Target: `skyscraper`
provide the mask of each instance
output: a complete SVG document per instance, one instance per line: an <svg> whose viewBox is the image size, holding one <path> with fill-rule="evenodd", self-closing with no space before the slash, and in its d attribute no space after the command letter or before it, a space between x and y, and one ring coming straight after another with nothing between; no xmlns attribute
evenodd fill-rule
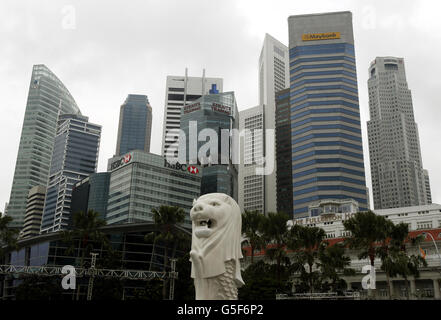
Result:
<svg viewBox="0 0 441 320"><path fill-rule="evenodd" d="M72 215L79 211L86 212L92 210L99 213L101 218L105 219L107 211L107 207L109 191L110 177L110 172L103 172L99 173L94 173L74 185L72 191L71 205L70 207Z"/></svg>
<svg viewBox="0 0 441 320"><path fill-rule="evenodd" d="M7 214L13 218L12 227L21 228L23 225L26 209L27 198L29 190L34 186L39 185L47 185L57 123L58 115L66 113L81 114L79 109L73 98L67 89L59 79L44 65L34 65L33 67L23 124L11 192Z"/></svg>
<svg viewBox="0 0 441 320"><path fill-rule="evenodd" d="M289 56L288 47L273 37L268 34L265 34L264 42L259 59L259 104L264 106L264 129L275 129L275 98L277 92L289 87ZM277 210L276 189L276 174L277 166L275 159L271 159L274 164L274 169L272 173L264 175L263 179L264 185L264 192L265 212L274 212ZM264 153L265 157L275 157L275 143L269 144L265 144L265 148ZM265 142L269 137L264 136L263 138Z"/></svg>
<svg viewBox="0 0 441 320"><path fill-rule="evenodd" d="M330 13L289 16L290 92L290 110L292 157L293 201L293 217L309 216L309 205L315 201L326 199L353 199L358 202L360 210L368 209L359 109L354 43L351 12L336 12Z"/></svg>
<svg viewBox="0 0 441 320"><path fill-rule="evenodd" d="M277 203L277 212L285 212L291 216L293 211L293 191L292 168L292 157L291 134L290 107L290 88L279 91L276 95L276 153L277 173L276 171L277 191L276 195Z"/></svg>
<svg viewBox="0 0 441 320"><path fill-rule="evenodd" d="M180 159L185 159L187 165L196 164L202 165L201 195L209 193L224 193L229 195L238 202L238 170L235 158L236 146L231 135L234 129L238 130L238 112L234 92L226 92L222 93L205 95L192 103L183 107L181 117L181 129L185 137L180 137L179 154ZM213 148L204 148L211 145Z"/></svg>
<svg viewBox="0 0 441 320"><path fill-rule="evenodd" d="M20 237L23 238L34 236L39 234L40 230L41 222L43 211L46 192L46 186L34 186L29 190L26 211L23 228L20 233Z"/></svg>
<svg viewBox="0 0 441 320"><path fill-rule="evenodd" d="M196 165L178 165L169 163L165 157L136 150L122 156L116 156L108 160L108 169L110 176L109 192L106 216L107 224L114 224L135 223L155 220L151 209L157 209L162 205L181 207L187 213L184 223L186 227L191 228L190 211L192 207L193 200L200 196L202 169Z"/></svg>
<svg viewBox="0 0 441 320"><path fill-rule="evenodd" d="M41 233L56 231L66 229L69 225L71 221L70 207L72 195L72 189L75 183L85 178L96 171L101 133L101 126L95 124L89 123L87 117L78 115L66 114L59 117L52 158L51 163L49 179L45 201L41 227Z"/></svg>
<svg viewBox="0 0 441 320"><path fill-rule="evenodd" d="M148 152L150 151L150 145L152 125L152 109L149 103L147 96L141 95L129 94L122 106L121 104L116 152L117 156L124 154L132 150L142 150Z"/></svg>
<svg viewBox="0 0 441 320"><path fill-rule="evenodd" d="M260 174L256 174L256 169L263 158L265 154L264 149L265 146L264 141L265 134L264 129L264 106L260 105L239 112L239 130L244 133L244 142L240 144L241 148L240 153L244 157L240 159L239 170L239 197L238 204L242 210L253 211L257 211L264 214L266 212L265 203L265 175ZM274 192L273 196L276 196Z"/></svg>
<svg viewBox="0 0 441 320"><path fill-rule="evenodd" d="M170 153L176 156L178 152L178 140L180 125L181 110L183 106L196 100L203 95L213 93L221 93L223 89L223 80L220 78L205 78L205 69L202 77L188 77L186 68L184 76L167 76L165 100L165 104L163 128L162 155L166 155L166 151L170 149Z"/></svg>
<svg viewBox="0 0 441 320"><path fill-rule="evenodd" d="M374 205L375 209L382 209L422 205L431 203L430 189L427 171L423 170L417 125L415 121L411 93L407 84L403 58L390 57L377 57L371 64L369 68L369 78L368 82L370 117L368 124L368 132Z"/></svg>
<svg viewBox="0 0 441 320"><path fill-rule="evenodd" d="M426 192L427 204L432 204L432 198L431 193L430 182L429 177L428 170L425 169L423 170L424 174L425 184Z"/></svg>

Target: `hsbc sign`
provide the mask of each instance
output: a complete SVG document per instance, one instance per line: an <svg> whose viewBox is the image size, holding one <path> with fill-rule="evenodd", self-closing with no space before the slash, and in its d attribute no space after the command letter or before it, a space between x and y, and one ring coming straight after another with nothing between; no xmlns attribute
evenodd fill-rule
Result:
<svg viewBox="0 0 441 320"><path fill-rule="evenodd" d="M169 163L167 160L164 160L164 167L173 169L185 172L186 171L192 174L197 174L199 173L199 169L196 166L184 164L179 164L181 163L177 162L174 164Z"/></svg>
<svg viewBox="0 0 441 320"><path fill-rule="evenodd" d="M199 173L199 169L197 167L193 166L188 166L187 169L187 171L193 174L197 174Z"/></svg>
<svg viewBox="0 0 441 320"><path fill-rule="evenodd" d="M128 153L118 160L114 162L110 165L110 169L113 170L122 166L132 161L132 155L129 153Z"/></svg>

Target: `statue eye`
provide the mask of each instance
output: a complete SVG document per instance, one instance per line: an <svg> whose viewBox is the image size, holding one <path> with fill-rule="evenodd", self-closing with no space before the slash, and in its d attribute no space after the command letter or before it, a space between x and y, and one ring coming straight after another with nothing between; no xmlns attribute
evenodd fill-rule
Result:
<svg viewBox="0 0 441 320"><path fill-rule="evenodd" d="M218 206L221 205L217 202L211 202L210 204L213 206Z"/></svg>

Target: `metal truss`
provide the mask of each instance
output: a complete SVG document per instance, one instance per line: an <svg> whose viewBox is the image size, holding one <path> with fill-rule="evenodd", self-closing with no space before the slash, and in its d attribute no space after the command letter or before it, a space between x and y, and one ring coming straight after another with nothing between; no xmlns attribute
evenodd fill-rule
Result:
<svg viewBox="0 0 441 320"><path fill-rule="evenodd" d="M75 274L77 277L90 276L105 278L112 278L134 280L152 280L157 279L161 280L168 279L178 279L178 273L173 271L171 272L146 271L140 270L119 270L115 269L75 268ZM26 266L4 265L0 265L0 274L22 274L46 276L60 276L67 275L62 273L62 267L48 266Z"/></svg>
<svg viewBox="0 0 441 320"><path fill-rule="evenodd" d="M345 292L341 295L339 295L335 292L323 293L308 293L288 294L276 294L276 300L299 300L303 299L308 300L323 300L327 299L334 300L345 300L349 299L360 300L360 293L351 291L352 292Z"/></svg>

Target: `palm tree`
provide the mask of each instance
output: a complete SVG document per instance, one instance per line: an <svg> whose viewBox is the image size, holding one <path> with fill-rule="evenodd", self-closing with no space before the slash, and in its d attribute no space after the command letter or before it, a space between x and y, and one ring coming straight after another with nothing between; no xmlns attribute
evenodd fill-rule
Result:
<svg viewBox="0 0 441 320"><path fill-rule="evenodd" d="M75 241L78 241L78 250L77 257L79 257L81 251L81 256L79 266L81 268L83 267L85 258L93 249L93 243L101 243L102 246L107 246L109 241L105 233L100 230L100 228L106 225L106 221L101 218L99 213L93 210L88 210L87 213L81 211L74 214L72 218L72 229L64 231L63 234L64 241L72 244L69 251L73 251L75 247ZM80 286L78 286L76 299L79 300Z"/></svg>
<svg viewBox="0 0 441 320"><path fill-rule="evenodd" d="M390 286L390 278L400 275L404 278L408 294L406 298L410 299L409 284L408 277L410 276L419 277L419 266L427 266L425 259L418 255L408 255L406 248L406 242L408 241L412 242L412 246L417 246L422 240L421 236L413 238L409 238L409 228L407 223L401 223L392 227L390 233L390 240L388 244L382 247L382 250L381 254L383 263L382 268L386 274L389 287L389 297L391 297Z"/></svg>
<svg viewBox="0 0 441 320"><path fill-rule="evenodd" d="M254 262L254 254L255 250L263 248L264 242L262 234L262 225L264 220L264 216L260 213L256 211L247 211L246 209L242 216L242 232L248 240L249 244L251 248L251 264L255 263Z"/></svg>
<svg viewBox="0 0 441 320"><path fill-rule="evenodd" d="M360 250L359 259L368 258L372 267L374 266L375 257L380 255L381 247L378 249L378 244L384 244L390 233L393 226L392 222L382 216L377 215L371 211L364 212L359 212L349 219L342 222L346 230L351 232L351 236L346 239L346 244L348 244L350 248ZM371 295L373 291L369 290L369 294Z"/></svg>
<svg viewBox="0 0 441 320"><path fill-rule="evenodd" d="M393 297L392 296L391 287L391 278L392 278L398 275L397 270L397 265L395 260L397 252L401 251L403 245L405 246L404 242L408 237L409 230L408 229L408 225L404 223L401 223L397 225L391 225L388 233L388 237L382 240L380 247L377 250L379 256L382 262L381 269L385 272L387 283L389 298Z"/></svg>
<svg viewBox="0 0 441 320"><path fill-rule="evenodd" d="M262 223L263 238L265 239L265 248L266 246L265 254L268 259L272 261L276 261L276 273L277 281L280 282L281 276L281 266L284 261L285 264L290 263L285 249L289 237L289 233L287 225L287 221L289 220L289 216L286 213L280 212L276 213L268 213L267 217L265 217Z"/></svg>
<svg viewBox="0 0 441 320"><path fill-rule="evenodd" d="M329 279L331 282L330 287L333 292L337 292L343 288L346 282L340 278L340 274L347 276L355 274L355 270L350 268L351 260L348 256L345 256L345 249L344 244L338 243L333 245L322 246L322 250L320 250L319 257L320 261L319 265L321 270L323 279Z"/></svg>
<svg viewBox="0 0 441 320"><path fill-rule="evenodd" d="M316 227L308 227L299 225L295 225L289 230L288 248L295 251L295 257L299 266L301 271L305 271L303 265L308 264L308 274L304 273L303 277L309 279L309 285L310 293L312 294L314 290L314 283L318 278L318 273L313 272L313 266L319 254L319 249L324 245L323 240L325 237L325 232L323 229Z"/></svg>
<svg viewBox="0 0 441 320"><path fill-rule="evenodd" d="M175 206L168 206L164 205L159 207L159 209L152 209L153 219L157 230L145 236L146 241L153 241L152 258L150 265L150 270L152 263L155 247L157 242L164 242L164 271L167 270L169 262L169 248L173 249L170 257L174 258L178 245L184 245L189 243L189 235L181 229L176 228L176 226L184 221L186 214L182 208ZM164 282L162 294L164 300L166 299L168 279L167 278Z"/></svg>

